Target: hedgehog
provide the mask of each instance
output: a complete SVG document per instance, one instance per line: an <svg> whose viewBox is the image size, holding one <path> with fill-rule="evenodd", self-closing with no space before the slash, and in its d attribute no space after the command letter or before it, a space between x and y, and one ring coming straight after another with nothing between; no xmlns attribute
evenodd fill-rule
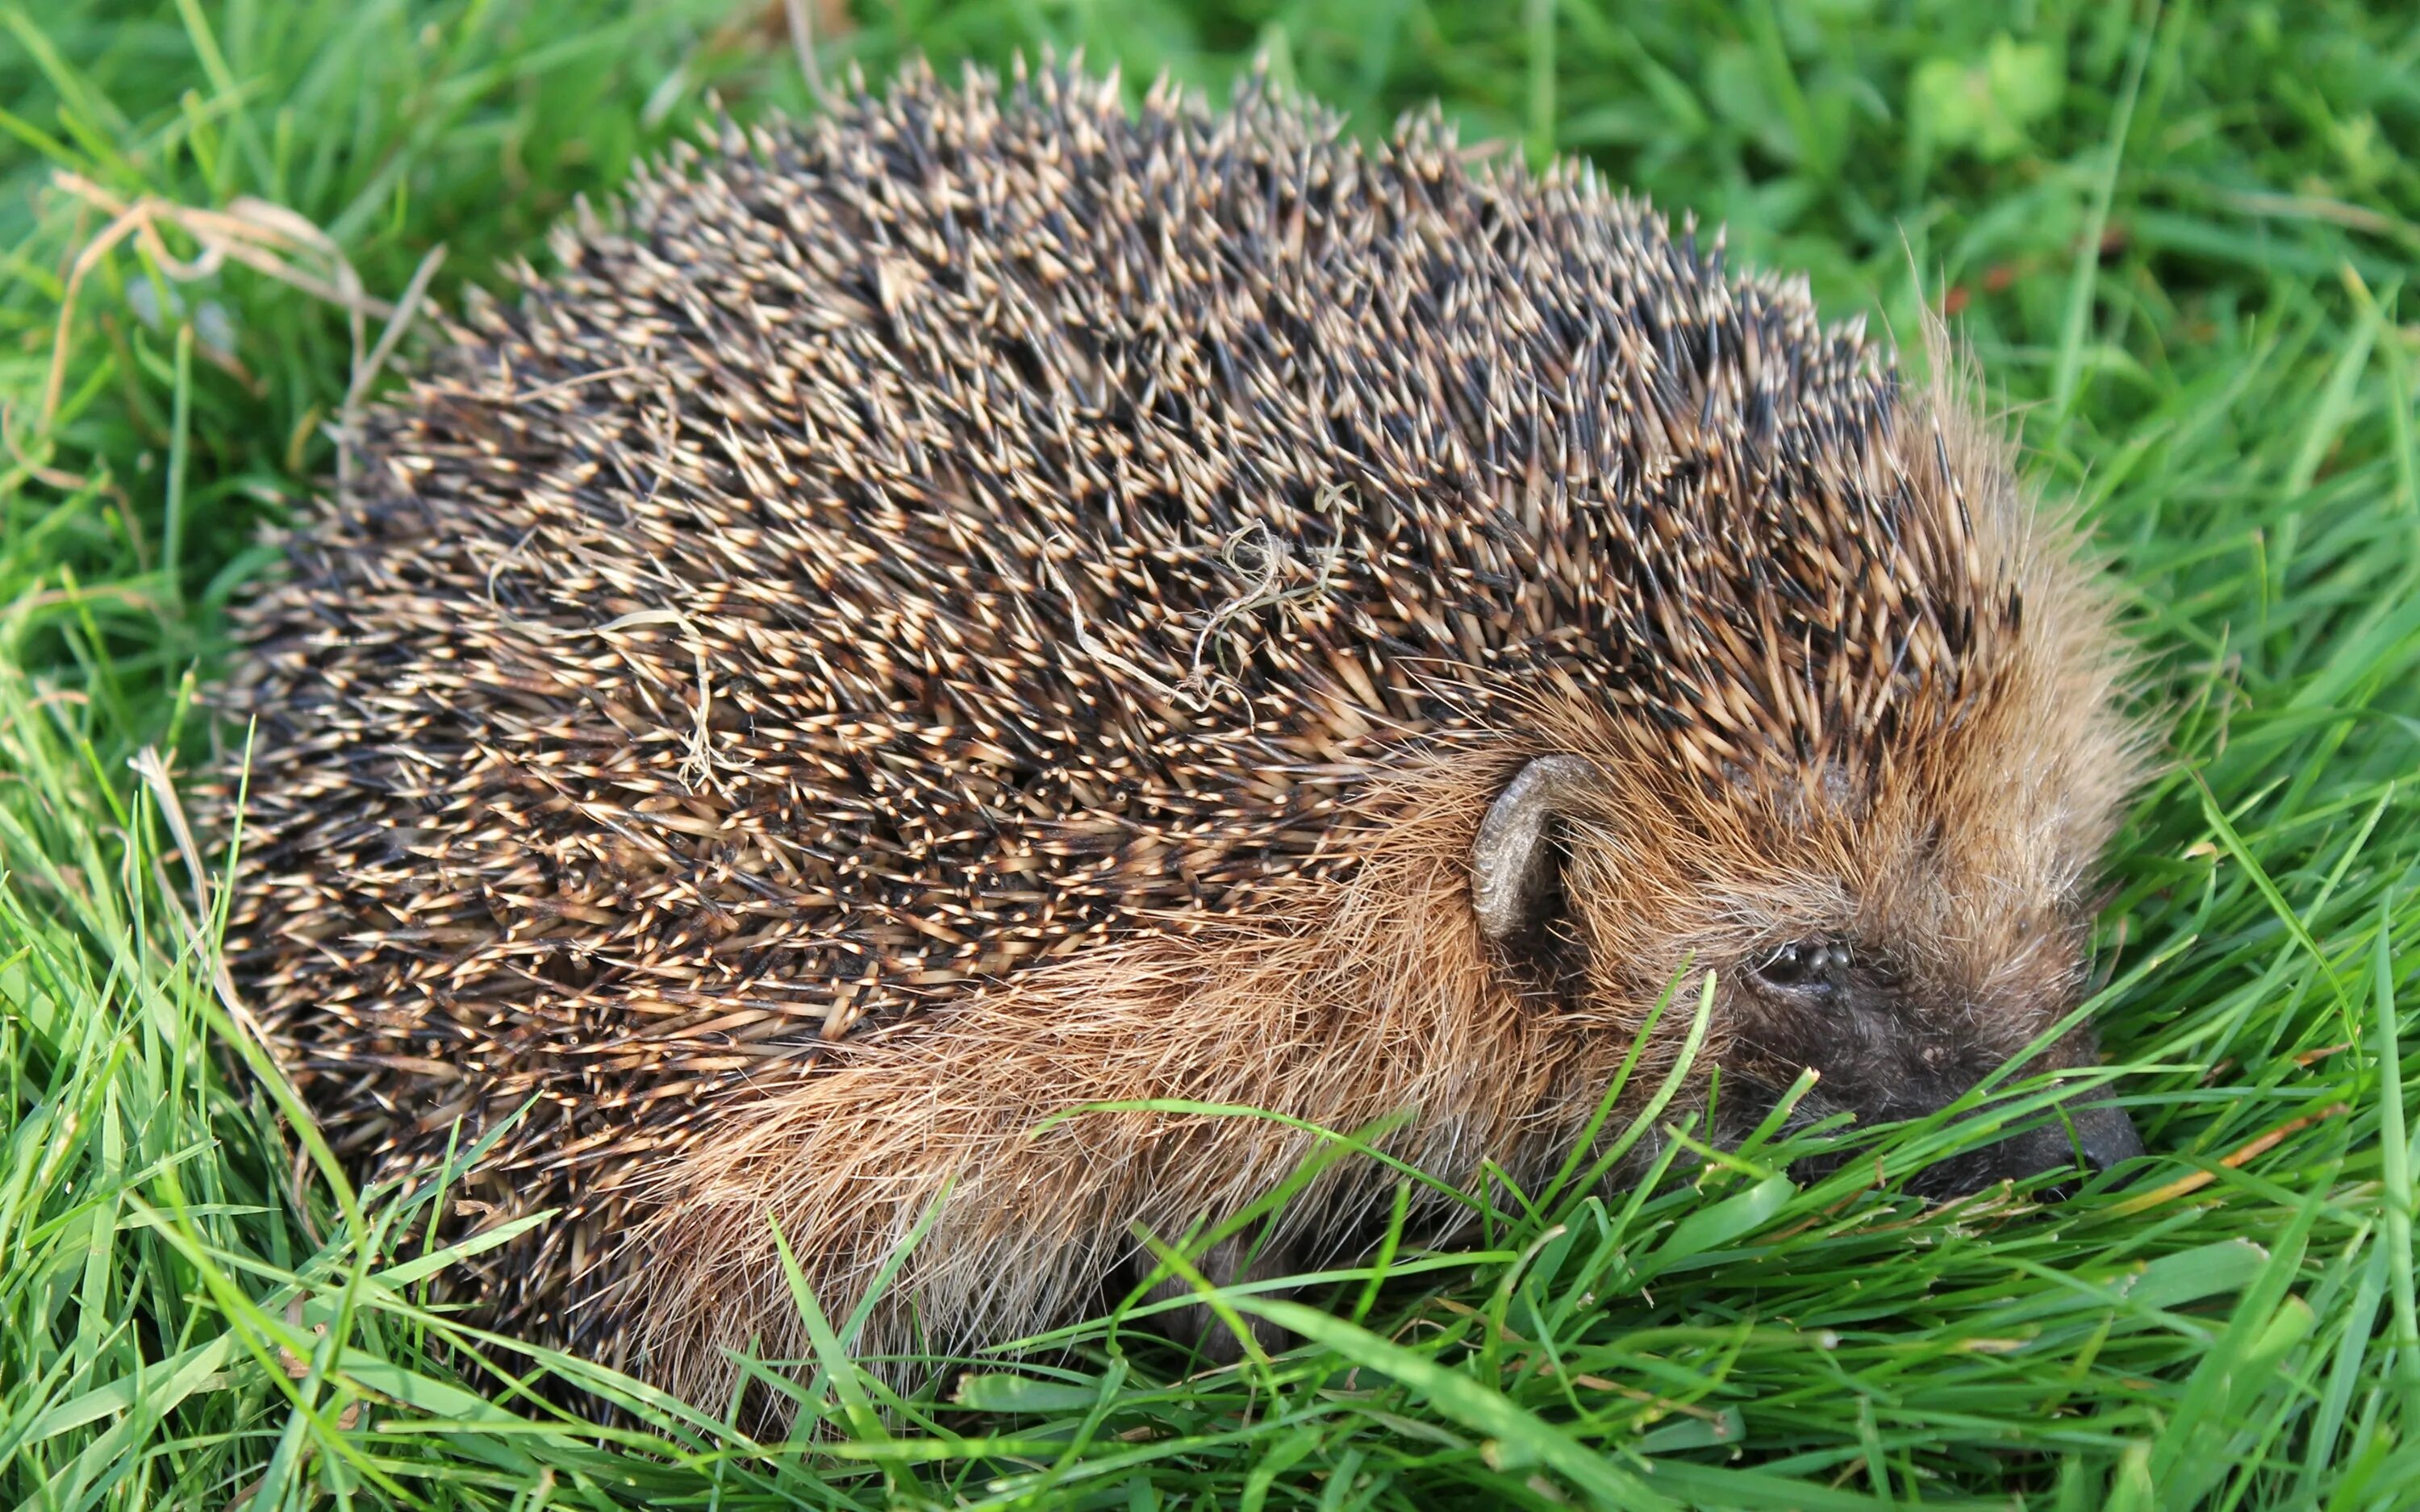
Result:
<svg viewBox="0 0 2420 1512"><path fill-rule="evenodd" d="M266 1034L338 1150L374 1180L408 1181L477 1148L441 1220L455 1234L551 1214L457 1267L457 1296L503 1331L580 1350L704 1402L728 1393L739 1358L809 1355L784 1254L868 1357L994 1346L1071 1321L1149 1262L1141 1244L1226 1227L1342 1130L1450 1187L1494 1167L1525 1187L1560 1169L1635 1050L1643 1088L1679 1063L1689 1005L1710 991L1701 1048L1668 1115L1733 1143L1771 1118L1897 1120L1940 1113L2012 1059L2101 1088L2084 1001L2094 877L2141 763L2114 606L2071 522L2033 503L1954 362L1918 383L1858 326L1823 324L1806 282L1732 271L1723 247L1568 162L1537 171L1463 148L1434 107L1365 146L1333 114L1249 78L1223 109L1064 65L944 81L922 65L807 123L711 124L596 214L584 203L509 302L469 292L419 378L364 421L350 479L289 536L290 569L246 610L224 707L253 721L229 952ZM1367 1160L1328 1162L1291 1203L1204 1259L1213 1280L1280 1275L1369 1245L1399 1178ZM2125 1112L2071 1091L2046 1118L1916 1175L1932 1197L2142 1153Z"/></svg>

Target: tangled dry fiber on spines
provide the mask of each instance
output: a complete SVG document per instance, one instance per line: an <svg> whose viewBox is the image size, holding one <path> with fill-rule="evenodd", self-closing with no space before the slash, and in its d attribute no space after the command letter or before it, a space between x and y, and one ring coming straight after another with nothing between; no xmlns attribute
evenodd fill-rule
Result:
<svg viewBox="0 0 2420 1512"><path fill-rule="evenodd" d="M1143 1113L1087 1116L1029 1138L1044 1115L1092 1100L1163 1096L1272 1107L1338 1128L1416 1108L1392 1148L1450 1179L1559 1161L1660 983L1555 955L1508 973L1469 922L1467 852L1482 810L1526 756L1579 748L1679 816L1758 769L1887 775L1922 760L1926 737L2002 704L2029 719L2106 694L2078 574L2029 527L2001 464L1849 331L1822 328L1802 285L1747 277L1580 170L1472 169L1433 116L1372 150L1255 84L1218 115L1158 89L1130 116L1112 84L1064 71L946 87L920 70L813 125L735 129L642 175L612 215L566 227L515 304L473 299L443 357L370 424L357 483L293 538L293 575L249 611L250 656L226 702L259 720L234 949L240 977L340 1149L382 1177L415 1170L527 1107L449 1208L458 1231L564 1210L456 1278L499 1327L566 1343L712 1398L736 1347L804 1352L765 1219L775 1214L835 1317L942 1190L952 1196L863 1346L959 1345L1022 1333L1084 1304L1140 1219L1167 1234L1235 1209L1305 1151L1284 1126ZM1334 1232L1383 1185L1340 1173L1315 1220ZM1651 855L1598 888L1679 887Z"/></svg>

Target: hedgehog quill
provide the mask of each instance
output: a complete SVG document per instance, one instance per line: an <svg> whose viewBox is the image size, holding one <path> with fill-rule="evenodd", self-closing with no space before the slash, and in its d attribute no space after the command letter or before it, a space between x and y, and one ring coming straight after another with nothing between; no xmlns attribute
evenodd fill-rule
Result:
<svg viewBox="0 0 2420 1512"><path fill-rule="evenodd" d="M472 1262L459 1286L495 1325L626 1365L701 1401L727 1392L734 1350L806 1355L768 1218L836 1316L929 1213L861 1348L963 1350L1071 1320L1136 1264L1135 1225L1171 1237L1238 1212L1309 1152L1286 1124L1152 1111L1046 1118L1090 1103L1177 1099L1264 1108L1342 1130L1401 1115L1387 1148L1452 1183L1494 1162L1525 1181L1559 1165L1674 972L1712 969L1719 1136L1743 1137L1809 1067L1805 1114L1899 1119L1939 1110L2071 1014L2083 990L2089 882L2139 764L2110 610L2067 527L2035 515L2003 449L1944 385L1914 386L1857 330L1822 325L1803 284L1749 275L1582 170L1474 167L1433 114L1364 148L1331 116L1247 84L1225 112L1063 70L945 85L923 69L809 126L724 127L564 230L512 304L473 297L436 363L370 421L355 481L291 539L292 574L252 607L227 707L259 721L231 950L274 1041L342 1151L375 1177L415 1172L520 1112L451 1209L461 1231L554 1208L560 1216ZM2141 1151L2123 1112L2070 1103L2064 1119L1925 1172L1935 1194ZM1264 1266L1350 1255L1388 1199L1386 1173L1338 1165L1266 1234ZM2036 1065L2093 1064L2081 1029Z"/></svg>

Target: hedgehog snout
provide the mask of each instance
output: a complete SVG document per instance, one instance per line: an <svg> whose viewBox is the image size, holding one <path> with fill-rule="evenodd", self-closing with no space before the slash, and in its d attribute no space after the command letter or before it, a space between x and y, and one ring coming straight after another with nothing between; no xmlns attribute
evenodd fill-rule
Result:
<svg viewBox="0 0 2420 1512"><path fill-rule="evenodd" d="M2096 1171L2105 1171L2149 1151L2130 1116L2123 1109L2105 1104L2086 1109L2073 1119L2080 1155Z"/></svg>
<svg viewBox="0 0 2420 1512"><path fill-rule="evenodd" d="M2148 1152L2130 1114L2109 1099L2107 1089L2096 1088L2072 1093L2058 1104L2052 1121L1988 1147L1981 1154L1996 1157L1996 1168L1986 1179L2022 1179L2079 1165L2093 1173L2104 1172ZM2049 1069L2091 1066L2100 1060L2097 1039L2086 1029L2071 1036L2048 1060Z"/></svg>
<svg viewBox="0 0 2420 1512"><path fill-rule="evenodd" d="M2086 1172L2097 1175L2147 1152L2131 1117L2122 1109L2105 1102L2092 1101L2080 1105L2061 1104L2062 1119L2006 1138L1925 1173L1915 1187L1929 1196L1948 1196L1973 1192L2003 1180L2021 1180L2051 1172L2075 1170L2079 1165ZM2062 1198L2073 1195L2073 1185L2062 1180L2040 1191L2042 1196Z"/></svg>

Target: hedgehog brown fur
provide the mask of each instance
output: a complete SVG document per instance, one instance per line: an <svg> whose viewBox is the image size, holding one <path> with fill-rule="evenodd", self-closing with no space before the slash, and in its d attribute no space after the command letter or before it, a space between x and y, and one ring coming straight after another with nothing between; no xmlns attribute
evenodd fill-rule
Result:
<svg viewBox="0 0 2420 1512"><path fill-rule="evenodd" d="M1524 1182L1559 1163L1673 972L1712 966L1725 1129L1748 1129L1806 1065L1823 1076L1801 1110L1891 1118L1937 1109L2053 1026L2078 999L2089 876L2135 765L2108 612L2064 529L2036 521L1999 447L1940 389L1913 390L1856 332L1821 326L1803 285L1748 277L1580 170L1474 169L1432 114L1373 150L1254 85L1217 115L1160 88L1129 116L1115 85L1064 72L946 88L920 70L812 127L737 130L641 177L609 224L583 215L514 307L474 301L450 352L372 424L359 481L293 542L294 577L257 603L233 704L260 719L233 949L274 1039L341 1148L382 1176L413 1171L521 1109L455 1206L465 1227L558 1206L564 1215L475 1262L468 1286L499 1325L621 1360L701 1398L724 1389L731 1349L805 1353L768 1216L835 1311L934 1212L861 1347L966 1347L1062 1321L1133 1257L1135 1223L1169 1237L1235 1212L1311 1149L1288 1124L1159 1111L1047 1116L1103 1100L1181 1099L1269 1109L1340 1130L1408 1111L1387 1148L1452 1183L1492 1160ZM1367 1164L1334 1166L1271 1239L1293 1257L1348 1251L1392 1179ZM2010 1140L1931 1178L1942 1190L2057 1165L2065 1134ZM2076 1119L2102 1157L2134 1148L2121 1114ZM2087 1062L2080 1033L2041 1064Z"/></svg>

